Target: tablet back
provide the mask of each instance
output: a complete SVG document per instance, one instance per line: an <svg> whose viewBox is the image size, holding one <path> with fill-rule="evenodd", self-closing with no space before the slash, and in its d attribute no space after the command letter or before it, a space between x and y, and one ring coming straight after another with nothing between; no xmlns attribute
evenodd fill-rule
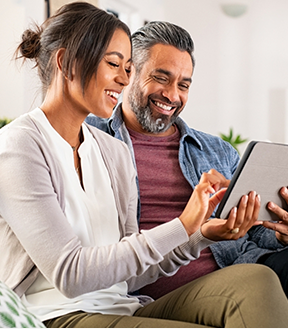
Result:
<svg viewBox="0 0 289 329"><path fill-rule="evenodd" d="M228 218L230 210L239 203L241 196L255 190L261 197L261 207L258 219L263 221L267 220L278 220L277 216L267 209L267 202L272 201L286 210L288 205L280 195L279 191L281 187L288 186L288 145L284 144L265 142L258 142L254 141L249 143L247 148L232 179L227 191L216 212L216 218Z"/></svg>

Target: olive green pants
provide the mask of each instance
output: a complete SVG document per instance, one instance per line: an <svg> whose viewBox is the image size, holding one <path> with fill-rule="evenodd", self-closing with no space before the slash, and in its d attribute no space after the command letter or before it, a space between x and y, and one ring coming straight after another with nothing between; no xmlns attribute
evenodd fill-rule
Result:
<svg viewBox="0 0 289 329"><path fill-rule="evenodd" d="M288 301L283 291L277 275L272 270L265 266L256 264L244 264L230 266L224 269L219 270L200 278L180 288L137 310L134 316L129 316L94 314L82 312L76 312L43 322L47 327L60 328L103 328L107 327L118 328L140 327L147 328L156 328L160 327L167 328L183 328L187 327L196 328L206 327L255 328L288 328Z"/></svg>

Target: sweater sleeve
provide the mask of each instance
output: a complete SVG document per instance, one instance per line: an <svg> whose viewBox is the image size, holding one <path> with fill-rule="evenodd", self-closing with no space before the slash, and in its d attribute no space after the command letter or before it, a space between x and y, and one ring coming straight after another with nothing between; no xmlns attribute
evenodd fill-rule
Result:
<svg viewBox="0 0 289 329"><path fill-rule="evenodd" d="M163 260L157 264L149 267L147 271L146 271L140 276L131 278L128 282L129 286L129 291L135 291L148 284L154 282L161 276L171 276L175 274L181 266L186 265L191 261L195 260L200 256L200 252L205 248L215 242L204 237L199 228L199 230L192 234L187 242L179 246L169 253L165 255ZM164 224L157 226L160 234L162 234L162 228ZM171 224L180 220L176 218L170 222ZM142 231L143 235L147 232Z"/></svg>
<svg viewBox="0 0 289 329"><path fill-rule="evenodd" d="M135 232L121 239L118 243L101 247L83 247L66 218L63 210L64 196L62 180L60 173L47 145L43 143L38 132L10 127L0 134L0 220L8 223L10 238L19 241L23 249L28 256L47 280L70 299L81 294L109 287L116 283L129 280L146 272L151 266L155 266L164 260L165 256L169 254L176 248L190 241L181 222L177 219L158 228L141 233ZM5 247L7 253L21 252L12 248L16 244L13 242ZM10 267L11 273L12 277L19 269ZM8 262L2 265L6 270L9 266ZM24 274L26 269L21 269Z"/></svg>

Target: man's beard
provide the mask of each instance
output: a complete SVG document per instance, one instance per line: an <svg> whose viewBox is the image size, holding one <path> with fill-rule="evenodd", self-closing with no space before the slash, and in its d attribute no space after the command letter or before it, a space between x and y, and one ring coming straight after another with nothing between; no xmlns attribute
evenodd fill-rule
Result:
<svg viewBox="0 0 289 329"><path fill-rule="evenodd" d="M166 131L172 126L178 116L180 112L178 106L171 117L163 114L158 113L156 117L153 113L149 106L149 97L147 100L147 104L142 104L142 99L145 99L136 80L133 86L130 91L128 98L129 103L132 110L134 112L139 123L144 130L150 133L154 133L158 134Z"/></svg>

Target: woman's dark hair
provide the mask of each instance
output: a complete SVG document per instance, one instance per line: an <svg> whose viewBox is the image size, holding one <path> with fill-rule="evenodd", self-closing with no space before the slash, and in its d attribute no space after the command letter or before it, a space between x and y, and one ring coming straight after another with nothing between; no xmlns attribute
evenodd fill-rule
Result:
<svg viewBox="0 0 289 329"><path fill-rule="evenodd" d="M66 48L62 64L63 74L63 78L72 76L72 69L81 79L81 84L83 92L91 77L96 73L99 63L103 57L115 30L121 29L131 38L130 31L127 25L114 16L86 2L75 2L63 6L51 17L46 20L39 28L36 24L34 28L28 29L22 34L22 41L16 51L16 58L34 59L44 88L47 89L50 85L55 72L55 65L53 60L56 53L60 48Z"/></svg>

